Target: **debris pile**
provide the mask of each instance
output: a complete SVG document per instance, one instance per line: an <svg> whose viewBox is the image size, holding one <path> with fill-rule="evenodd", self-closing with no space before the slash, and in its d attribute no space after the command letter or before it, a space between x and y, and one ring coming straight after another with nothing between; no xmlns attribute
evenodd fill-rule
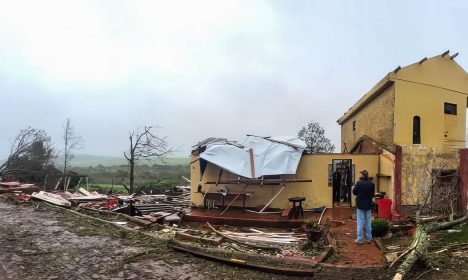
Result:
<svg viewBox="0 0 468 280"><path fill-rule="evenodd" d="M12 182L0 182L0 194L7 193L18 193L33 194L31 193L36 192L40 191L40 188L33 184L21 184L20 182L14 181Z"/></svg>
<svg viewBox="0 0 468 280"><path fill-rule="evenodd" d="M0 192L10 199L19 202L26 202L33 199L68 208L85 209L120 214L124 214L128 216L135 216L146 225L165 222L172 223L177 223L181 221L181 216L190 211L191 204L190 187L184 186L173 187L173 191L168 194L151 195L143 194L122 195L102 194L95 191L89 191L81 187L72 192L68 190L64 191L52 190L54 191L45 191L33 184L22 184L18 182L0 182Z"/></svg>
<svg viewBox="0 0 468 280"><path fill-rule="evenodd" d="M250 228L248 232L218 231L219 234L231 240L243 242L250 244L265 245L296 245L303 241L307 240L307 236L303 233L293 232L268 232L257 230L259 229Z"/></svg>
<svg viewBox="0 0 468 280"><path fill-rule="evenodd" d="M207 222L207 227L194 229L188 228L173 229L176 238L182 241L194 243L203 248L215 248L228 253L235 253L252 254L270 257L288 258L313 259L319 255L325 247L324 242L317 243L313 249L307 248L303 248L304 244L308 244L306 235L304 231L300 229L292 230L283 230L275 228L263 228L260 230L256 228L240 228L225 226L216 226L217 230Z"/></svg>

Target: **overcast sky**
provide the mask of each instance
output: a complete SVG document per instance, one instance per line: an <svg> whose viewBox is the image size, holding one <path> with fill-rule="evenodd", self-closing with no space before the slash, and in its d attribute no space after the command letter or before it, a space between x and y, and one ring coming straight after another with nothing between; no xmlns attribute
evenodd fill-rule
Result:
<svg viewBox="0 0 468 280"><path fill-rule="evenodd" d="M0 97L2 121L0 139L0 158L7 156L10 143L19 130L28 126L46 130L58 147L62 145L61 136L66 119L70 118L76 132L85 139L85 148L79 153L120 156L128 145L128 132L142 125L160 125L159 134L167 136L170 145L181 148L177 156L188 156L192 145L210 136L242 140L246 134L270 136L293 135L311 120L319 122L338 149L340 145L340 130L336 120L366 92L387 73L397 67L413 63L426 56L438 55L449 49L460 54L456 59L461 66L468 70L468 3L463 1L159 1L63 1L0 1Z"/></svg>

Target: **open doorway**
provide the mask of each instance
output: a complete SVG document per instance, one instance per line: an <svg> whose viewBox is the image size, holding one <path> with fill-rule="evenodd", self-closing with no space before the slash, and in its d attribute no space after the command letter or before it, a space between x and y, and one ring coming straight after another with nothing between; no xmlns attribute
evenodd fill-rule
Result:
<svg viewBox="0 0 468 280"><path fill-rule="evenodd" d="M333 189L332 196L332 202L333 207L351 207L351 189L354 182L354 167L351 159L332 159L332 185Z"/></svg>

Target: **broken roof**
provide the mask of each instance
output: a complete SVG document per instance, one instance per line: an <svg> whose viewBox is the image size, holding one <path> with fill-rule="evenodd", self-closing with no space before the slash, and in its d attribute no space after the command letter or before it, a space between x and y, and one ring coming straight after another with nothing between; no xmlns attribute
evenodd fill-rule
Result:
<svg viewBox="0 0 468 280"><path fill-rule="evenodd" d="M448 50L441 55L439 55L429 58L424 58L417 62L403 67L398 66L396 69L390 72L381 80L368 92L351 107L341 118L337 120L338 124L342 124L350 118L378 96L382 92L389 87L397 80L420 83L422 84L435 85L436 82L429 78L424 78L424 71L432 71L427 67L423 67L437 60L444 59L444 61L451 61L450 66L454 67L458 70L455 78L453 72L449 73L442 68L438 73L441 79L450 79L461 78L465 80L465 86L462 88L450 88L446 85L437 85L453 91L466 93L466 87L468 80L466 72L463 69L454 59L459 53L450 56ZM412 69L416 70L418 81L411 80L407 80L406 76L411 68Z"/></svg>
<svg viewBox="0 0 468 280"><path fill-rule="evenodd" d="M220 141L211 140L213 141L203 141L194 147L206 146L206 148L200 155L201 158L218 166L225 170L246 178L257 178L268 175L272 175L295 174L303 152L306 147L305 143L300 139L292 137L262 137L249 135L245 140L240 143L223 139ZM252 155L249 151L252 150Z"/></svg>
<svg viewBox="0 0 468 280"><path fill-rule="evenodd" d="M395 147L392 145L386 145L377 141L370 137L366 135L362 135L359 139L349 152L350 154L359 153L363 153L380 154L385 150L393 154L395 154Z"/></svg>

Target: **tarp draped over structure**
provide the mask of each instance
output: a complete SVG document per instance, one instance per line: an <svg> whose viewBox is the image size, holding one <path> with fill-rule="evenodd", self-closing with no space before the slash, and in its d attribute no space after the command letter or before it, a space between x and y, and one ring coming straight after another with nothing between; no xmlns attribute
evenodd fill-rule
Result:
<svg viewBox="0 0 468 280"><path fill-rule="evenodd" d="M257 178L268 175L272 175L295 174L303 152L306 147L305 143L300 139L288 137L265 137L249 136L241 143L230 142L225 139L214 139L205 144L207 149L199 155L201 158L220 167L225 170L238 175L249 178ZM250 149L253 149L254 176L252 176Z"/></svg>

